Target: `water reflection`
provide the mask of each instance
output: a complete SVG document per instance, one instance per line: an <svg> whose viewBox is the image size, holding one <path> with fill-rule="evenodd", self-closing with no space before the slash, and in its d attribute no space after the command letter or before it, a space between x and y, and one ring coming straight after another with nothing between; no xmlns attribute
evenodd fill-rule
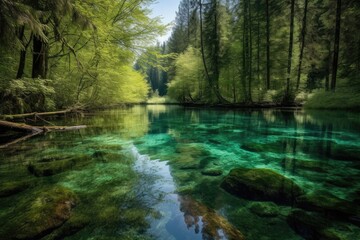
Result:
<svg viewBox="0 0 360 240"><path fill-rule="evenodd" d="M147 155L141 155L134 145L131 151L136 160L135 165L135 170L139 172L142 176L151 174L153 181L149 181L149 178L141 183L141 189L146 189L146 195L158 200L153 206L161 215L160 219L153 217L149 217L150 225L149 233L159 239L165 239L192 240L201 239L205 240L212 239L216 240L235 239L243 239L242 233L232 225L224 218L219 215L213 210L195 200L189 196L181 196L176 193L176 186L171 175L170 169L166 162L162 162L158 160L150 160Z"/></svg>

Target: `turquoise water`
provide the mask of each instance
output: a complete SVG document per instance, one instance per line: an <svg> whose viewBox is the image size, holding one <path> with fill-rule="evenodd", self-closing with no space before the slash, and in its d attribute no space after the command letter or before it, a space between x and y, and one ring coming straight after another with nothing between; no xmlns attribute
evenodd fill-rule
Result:
<svg viewBox="0 0 360 240"><path fill-rule="evenodd" d="M73 125L86 124L88 128L73 132L49 133L0 151L0 239L255 239L360 239L360 115L356 113L315 111L271 110L238 110L185 108L177 106L135 106L130 108L104 111L77 117L53 120L57 124ZM231 170L236 168L259 169L271 170L290 180L302 189L303 195L286 204L259 199L253 199L245 194L232 194L222 188L221 184Z"/></svg>

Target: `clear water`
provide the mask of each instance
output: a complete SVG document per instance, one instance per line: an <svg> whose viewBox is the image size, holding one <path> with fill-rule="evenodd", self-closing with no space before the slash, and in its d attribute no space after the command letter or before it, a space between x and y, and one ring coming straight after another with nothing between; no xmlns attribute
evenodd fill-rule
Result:
<svg viewBox="0 0 360 240"><path fill-rule="evenodd" d="M16 229L23 228L26 211L22 202L36 198L38 194L56 186L64 187L76 194L78 199L69 219L63 223L33 238L51 239L216 239L318 239L315 233L301 234L288 225L287 217L296 207L261 203L271 207L277 213L267 217L250 210L254 201L232 195L220 188L220 183L230 170L238 167L271 169L289 178L303 188L306 193L324 192L349 203L355 214L360 208L360 114L339 112L311 111L196 109L173 106L135 106L130 108L104 111L79 117L56 120L56 124L87 124L88 128L73 132L49 133L0 151L0 185L21 180L32 183L29 188L0 198L0 239L12 239L16 234L8 230L10 225ZM351 220L341 217L328 216L329 227L325 230L342 239L360 239L359 219ZM29 171L29 165L45 162L59 161L72 158L77 163L50 176L37 176ZM201 172L210 169L222 170L221 176L208 176ZM81 164L79 159L86 159Z"/></svg>

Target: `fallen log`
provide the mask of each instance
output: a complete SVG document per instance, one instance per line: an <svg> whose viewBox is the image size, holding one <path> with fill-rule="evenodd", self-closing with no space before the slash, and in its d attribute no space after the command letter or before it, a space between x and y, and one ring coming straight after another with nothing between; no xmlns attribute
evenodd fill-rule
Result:
<svg viewBox="0 0 360 240"><path fill-rule="evenodd" d="M3 127L24 132L30 132L35 133L40 132L40 133L44 131L39 128L40 127L35 127L30 125L17 123L6 121L1 121L0 119L0 127Z"/></svg>
<svg viewBox="0 0 360 240"><path fill-rule="evenodd" d="M71 108L73 109L68 109L59 111L47 112L43 112L37 113L39 112L27 113L23 114L7 115L0 115L0 119L6 120L17 119L32 117L36 118L38 116L46 116L57 115L61 115L69 113L76 113L80 111L78 108Z"/></svg>
<svg viewBox="0 0 360 240"><path fill-rule="evenodd" d="M8 128L8 129L21 131L22 132L27 132L28 134L13 141L0 146L0 149L5 148L9 146L26 140L34 136L48 132L55 131L71 131L76 130L83 129L87 127L86 125L72 126L32 126L27 124L23 124L6 121L0 121L0 127Z"/></svg>

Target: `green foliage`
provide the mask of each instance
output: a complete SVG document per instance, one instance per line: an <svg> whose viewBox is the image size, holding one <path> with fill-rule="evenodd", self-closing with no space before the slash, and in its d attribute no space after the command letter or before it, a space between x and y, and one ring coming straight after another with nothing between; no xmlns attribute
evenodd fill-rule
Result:
<svg viewBox="0 0 360 240"><path fill-rule="evenodd" d="M359 109L360 103L360 92L355 89L343 89L336 92L326 92L320 90L310 95L305 105L305 108L314 109Z"/></svg>
<svg viewBox="0 0 360 240"><path fill-rule="evenodd" d="M0 98L3 100L0 106L0 113L7 113L20 112L22 113L32 111L37 111L54 110L55 104L52 97L55 92L51 80L35 79L22 79L20 80L12 80L6 84L1 84Z"/></svg>
<svg viewBox="0 0 360 240"><path fill-rule="evenodd" d="M201 98L204 83L203 76L203 71L201 59L201 55L199 50L190 46L184 53L180 54L176 60L176 74L174 79L169 83L168 88L168 93L169 97L182 102L192 102L196 99Z"/></svg>

